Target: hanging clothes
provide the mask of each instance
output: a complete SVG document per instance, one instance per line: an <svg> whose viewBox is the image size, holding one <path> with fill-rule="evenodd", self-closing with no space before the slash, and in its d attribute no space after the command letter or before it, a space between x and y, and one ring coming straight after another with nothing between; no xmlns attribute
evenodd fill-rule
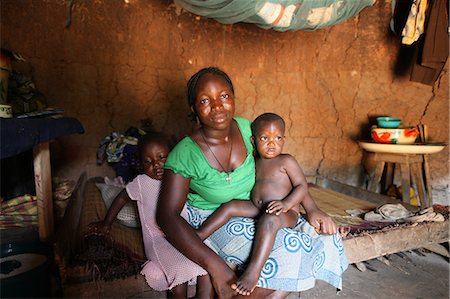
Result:
<svg viewBox="0 0 450 299"><path fill-rule="evenodd" d="M414 0L411 7L404 29L403 27L402 36L403 36L402 41L403 44L410 45L419 39L420 35L424 32L425 19L427 6L428 2L427 0Z"/></svg>
<svg viewBox="0 0 450 299"><path fill-rule="evenodd" d="M427 8L425 12L425 17L423 31L417 40L410 45L401 42L394 71L396 75L401 76L408 74L411 81L418 82L429 85L434 85L435 81L438 79L447 60L449 52L449 38L448 34L449 30L448 23L448 0L427 0ZM392 10L391 29L395 35L399 35L406 30L407 22L413 9L414 3L418 4L417 0L399 1L392 0Z"/></svg>
<svg viewBox="0 0 450 299"><path fill-rule="evenodd" d="M423 83L429 85L434 85L434 83L438 78L447 60L449 53L448 18L448 0L433 0L428 11L428 20L426 26L426 31L418 46L416 53L417 60L413 66L410 79L412 81Z"/></svg>

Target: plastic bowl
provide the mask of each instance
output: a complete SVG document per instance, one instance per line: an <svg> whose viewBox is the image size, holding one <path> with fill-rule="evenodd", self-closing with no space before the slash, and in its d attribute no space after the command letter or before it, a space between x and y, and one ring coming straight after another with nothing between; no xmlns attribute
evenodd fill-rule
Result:
<svg viewBox="0 0 450 299"><path fill-rule="evenodd" d="M401 123L401 121L399 118L387 117L378 117L377 119L377 123L379 128L392 128L394 129L399 127Z"/></svg>
<svg viewBox="0 0 450 299"><path fill-rule="evenodd" d="M419 134L418 129L414 127L402 128L394 129L386 128L382 128L372 127L372 138L375 142L379 143L394 144L414 144L416 139Z"/></svg>

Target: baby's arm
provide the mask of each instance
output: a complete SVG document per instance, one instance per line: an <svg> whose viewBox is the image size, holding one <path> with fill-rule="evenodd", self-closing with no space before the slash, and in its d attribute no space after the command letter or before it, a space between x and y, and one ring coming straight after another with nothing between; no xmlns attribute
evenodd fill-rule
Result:
<svg viewBox="0 0 450 299"><path fill-rule="evenodd" d="M223 204L215 212L210 215L196 232L202 241L208 237L227 222L232 217L246 217L253 218L258 216L260 211L250 200L240 200L236 199Z"/></svg>
<svg viewBox="0 0 450 299"><path fill-rule="evenodd" d="M293 208L298 210L299 205L303 200L307 194L308 190L306 178L300 166L294 157L290 156L292 155L285 154L283 158L283 166L290 180L292 185L292 189L288 196L286 196L283 200L279 201L273 201L269 203L267 207L266 212L270 214L274 213L274 214L278 215L282 212L284 213Z"/></svg>
<svg viewBox="0 0 450 299"><path fill-rule="evenodd" d="M89 226L91 227L105 233L109 233L112 224L120 211L127 202L131 200L126 190L127 189L123 189L117 196L114 200L107 212L107 213L103 221L93 223Z"/></svg>

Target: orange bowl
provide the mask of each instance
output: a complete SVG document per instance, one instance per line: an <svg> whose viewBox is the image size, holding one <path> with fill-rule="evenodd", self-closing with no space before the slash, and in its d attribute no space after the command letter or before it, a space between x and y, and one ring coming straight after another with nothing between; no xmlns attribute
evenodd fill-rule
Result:
<svg viewBox="0 0 450 299"><path fill-rule="evenodd" d="M382 128L373 127L371 132L372 138L375 142L389 144L414 144L416 139L419 134L418 129L414 127L400 128L396 129Z"/></svg>

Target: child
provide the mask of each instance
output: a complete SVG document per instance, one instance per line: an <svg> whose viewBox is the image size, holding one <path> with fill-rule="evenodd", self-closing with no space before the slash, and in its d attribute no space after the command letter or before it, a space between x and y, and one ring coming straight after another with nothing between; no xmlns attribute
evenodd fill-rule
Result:
<svg viewBox="0 0 450 299"><path fill-rule="evenodd" d="M198 277L197 290L197 298L210 298L213 291L206 271L183 255L166 240L164 234L157 225L155 220L157 203L162 179L164 171L163 167L170 150L167 139L161 134L153 133L140 138L137 152L140 156L141 164L144 173L137 176L134 180L127 184L126 188L114 200L103 221L92 225L96 229L106 232L110 231L112 223L123 206L130 200L136 200L139 212L146 255L149 261L145 263L141 273L145 276L149 286L158 291L170 290L167 295L170 298L187 298L187 282Z"/></svg>
<svg viewBox="0 0 450 299"><path fill-rule="evenodd" d="M264 113L256 118L252 124L252 141L256 149L257 154L255 158L256 166L256 181L252 193L252 201L238 200L233 200L224 204L206 220L197 232L202 241L227 222L230 218L235 216L255 218L259 216L253 248L250 261L245 271L232 287L241 295L249 295L256 287L260 273L272 249L278 229L287 228L293 228L297 223L299 216L299 205L308 195L307 182L302 170L294 157L288 154L281 154L284 143L285 123L281 117L273 113Z"/></svg>

